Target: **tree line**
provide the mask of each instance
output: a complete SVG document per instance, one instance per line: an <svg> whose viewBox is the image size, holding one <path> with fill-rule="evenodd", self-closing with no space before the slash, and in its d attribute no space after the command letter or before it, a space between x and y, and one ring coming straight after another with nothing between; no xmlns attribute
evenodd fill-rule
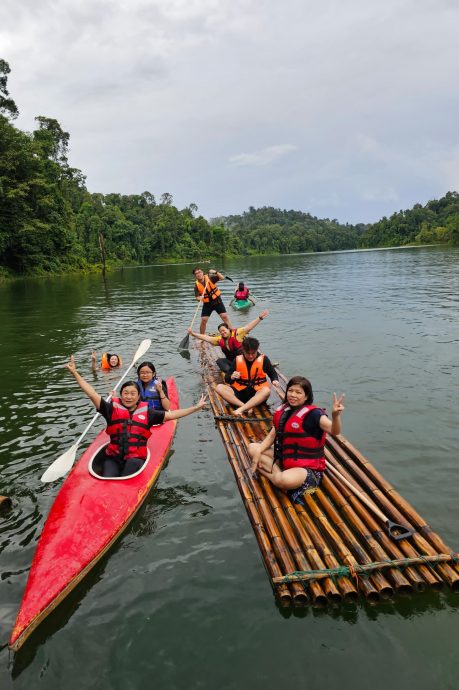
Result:
<svg viewBox="0 0 459 690"><path fill-rule="evenodd" d="M69 163L69 135L54 118L37 115L33 132L20 131L14 123L19 111L8 90L9 64L0 58L0 275L21 275L89 269L99 264L104 256L112 264L142 264L160 260L187 259L258 254L277 254L387 246L419 242L459 242L459 199L456 192L449 192L442 199L395 214L372 225L342 225L337 220L321 219L300 211L250 207L246 213L207 220L197 213L199 208L193 203L183 209L176 208L171 193L162 193L158 199L148 191L132 195L91 193L87 190L85 175Z"/></svg>

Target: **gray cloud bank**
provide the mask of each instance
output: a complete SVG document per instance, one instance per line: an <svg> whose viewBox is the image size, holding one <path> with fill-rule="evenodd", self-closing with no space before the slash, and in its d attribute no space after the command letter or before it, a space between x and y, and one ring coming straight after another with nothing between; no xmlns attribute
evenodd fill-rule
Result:
<svg viewBox="0 0 459 690"><path fill-rule="evenodd" d="M4 0L0 8L0 55L11 64L9 89L21 112L17 125L32 130L34 115L54 116L71 135L71 163L84 171L90 191L132 193L148 190L154 193L171 192L180 207L195 202L206 217L241 212L250 206L268 205L305 210L345 222L369 221L459 188L459 95L457 85L459 6L454 0L389 0L379 4L358 0L284 0L283 4L270 0L171 0L91 1L49 0L14 2Z"/></svg>

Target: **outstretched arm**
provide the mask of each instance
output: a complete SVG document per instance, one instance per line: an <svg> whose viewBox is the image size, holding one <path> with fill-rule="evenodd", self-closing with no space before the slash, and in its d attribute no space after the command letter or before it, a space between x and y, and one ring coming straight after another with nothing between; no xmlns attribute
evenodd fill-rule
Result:
<svg viewBox="0 0 459 690"><path fill-rule="evenodd" d="M329 419L323 414L320 419L320 426L322 430L332 435L337 435L341 433L341 420L340 418L341 414L344 410L344 401L345 395L343 394L337 398L336 393L333 393L332 412L332 420Z"/></svg>
<svg viewBox="0 0 459 690"><path fill-rule="evenodd" d="M269 315L269 310L265 310L260 313L260 315L246 326L243 327L246 333L248 333L260 323L265 318Z"/></svg>
<svg viewBox="0 0 459 690"><path fill-rule="evenodd" d="M191 327L187 329L187 331L191 336L210 343L214 345L214 337L206 335L207 334L200 334L193 331L192 331Z"/></svg>
<svg viewBox="0 0 459 690"><path fill-rule="evenodd" d="M89 398L96 408L99 411L101 400L101 396L94 389L79 373L76 368L73 355L71 355L70 360L65 366L70 372L75 379L78 384L83 391Z"/></svg>
<svg viewBox="0 0 459 690"><path fill-rule="evenodd" d="M97 371L96 356L96 351L92 351L91 358L91 367L94 373L98 372Z"/></svg>
<svg viewBox="0 0 459 690"><path fill-rule="evenodd" d="M192 414L199 411L205 407L207 400L205 395L202 395L200 399L197 404L191 407L174 410L165 412L164 421L167 421L181 418Z"/></svg>

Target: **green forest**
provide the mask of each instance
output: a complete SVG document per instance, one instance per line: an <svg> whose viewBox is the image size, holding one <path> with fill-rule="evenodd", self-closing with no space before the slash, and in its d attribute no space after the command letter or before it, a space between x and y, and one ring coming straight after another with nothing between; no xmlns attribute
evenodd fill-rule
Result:
<svg viewBox="0 0 459 690"><path fill-rule="evenodd" d="M197 213L199 208L193 203L181 210L174 206L172 193L163 193L157 198L148 191L132 195L91 193L87 190L84 173L69 164L69 136L56 119L40 115L35 118L36 128L31 132L20 131L14 123L19 111L8 90L9 64L0 58L0 276L32 275L91 269L100 266L103 259L110 265L150 263L154 261L266 254L281 254L433 243L459 244L459 194L449 191L443 198L399 212L370 225L340 224L337 220L320 219L305 212L264 207L258 209L251 207L241 215L222 216L209 221Z"/></svg>

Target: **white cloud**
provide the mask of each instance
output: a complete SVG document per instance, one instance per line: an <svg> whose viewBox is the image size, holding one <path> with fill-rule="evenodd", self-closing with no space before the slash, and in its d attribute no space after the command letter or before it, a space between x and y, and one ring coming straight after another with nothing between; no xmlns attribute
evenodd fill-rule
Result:
<svg viewBox="0 0 459 690"><path fill-rule="evenodd" d="M284 144L282 145L275 145L267 147L257 152L251 153L243 153L235 155L229 157L229 162L234 165L239 166L262 166L267 165L284 156L298 149L296 146L289 144Z"/></svg>
<svg viewBox="0 0 459 690"><path fill-rule="evenodd" d="M70 134L71 164L83 169L91 191L134 193L148 189L158 196L163 190L173 193L179 207L195 201L206 216L241 212L249 205L267 204L302 209L309 200L323 200L309 212L348 221L367 221L392 213L395 202L406 208L418 201L422 203L457 184L459 94L453 87L457 80L459 4L453 0L387 0L383 3L369 3L365 0L286 0L281 4L274 0L104 0L4 0L0 5L0 56L10 63L9 89L20 110L19 127L32 130L36 114L55 117ZM269 142L293 142L288 144L265 145Z"/></svg>

